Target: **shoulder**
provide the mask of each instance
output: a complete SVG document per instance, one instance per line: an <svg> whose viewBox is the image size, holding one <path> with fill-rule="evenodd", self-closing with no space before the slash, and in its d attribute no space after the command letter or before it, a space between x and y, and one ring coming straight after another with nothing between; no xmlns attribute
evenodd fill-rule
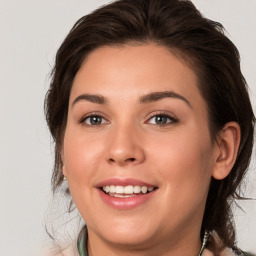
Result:
<svg viewBox="0 0 256 256"><path fill-rule="evenodd" d="M245 252L234 246L235 247L229 248L227 247L222 250L219 254L218 256L256 256L256 255L249 253ZM220 248L223 248L223 244L217 233L215 231L211 231L213 232L210 232L209 237L211 237ZM205 254L201 255L204 256L215 256L213 252L206 248L205 250Z"/></svg>
<svg viewBox="0 0 256 256"><path fill-rule="evenodd" d="M221 256L248 256L250 255L237 248L226 248L221 254Z"/></svg>
<svg viewBox="0 0 256 256"><path fill-rule="evenodd" d="M241 250L236 248L232 249L231 248L227 248L223 250L220 254L220 256L254 256L254 255L244 252ZM206 248L203 254L203 256L214 256L214 253L207 249Z"/></svg>

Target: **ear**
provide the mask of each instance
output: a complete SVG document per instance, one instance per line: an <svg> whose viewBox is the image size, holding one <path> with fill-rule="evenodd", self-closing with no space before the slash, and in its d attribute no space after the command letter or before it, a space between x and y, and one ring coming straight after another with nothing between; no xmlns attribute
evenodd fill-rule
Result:
<svg viewBox="0 0 256 256"><path fill-rule="evenodd" d="M63 147L59 150L60 158L61 156L62 168L62 172L64 177L68 177L67 176L65 165L64 152Z"/></svg>
<svg viewBox="0 0 256 256"><path fill-rule="evenodd" d="M62 170L63 176L67 178L67 175L65 165L63 163Z"/></svg>
<svg viewBox="0 0 256 256"><path fill-rule="evenodd" d="M218 134L216 140L216 150L214 166L212 173L212 177L218 180L224 179L229 174L233 167L235 163L237 156L240 140L241 135L240 128L239 124L235 122L228 122Z"/></svg>

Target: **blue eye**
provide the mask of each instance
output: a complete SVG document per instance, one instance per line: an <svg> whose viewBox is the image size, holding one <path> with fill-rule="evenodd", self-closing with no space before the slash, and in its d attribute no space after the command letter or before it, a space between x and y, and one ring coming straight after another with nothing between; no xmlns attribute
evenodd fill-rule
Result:
<svg viewBox="0 0 256 256"><path fill-rule="evenodd" d="M156 125L167 125L171 123L173 123L179 121L175 118L171 117L167 115L161 114L153 116L149 119L148 123Z"/></svg>
<svg viewBox="0 0 256 256"><path fill-rule="evenodd" d="M91 116L85 118L81 121L83 122L87 125L93 126L97 126L102 124L107 123L107 119L106 121L103 117L95 115L91 115Z"/></svg>

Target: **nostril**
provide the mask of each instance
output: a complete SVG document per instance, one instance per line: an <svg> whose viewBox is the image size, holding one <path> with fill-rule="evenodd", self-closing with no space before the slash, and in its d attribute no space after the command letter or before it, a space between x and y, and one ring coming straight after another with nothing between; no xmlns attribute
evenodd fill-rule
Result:
<svg viewBox="0 0 256 256"><path fill-rule="evenodd" d="M117 158L118 159L113 158L109 158L109 160L108 161L112 163L117 163L115 162L119 163L121 163L125 164L123 163L135 162L136 160L136 158L132 157L130 158L119 159Z"/></svg>
<svg viewBox="0 0 256 256"><path fill-rule="evenodd" d="M125 161L129 161L133 162L137 159L133 158L129 158Z"/></svg>

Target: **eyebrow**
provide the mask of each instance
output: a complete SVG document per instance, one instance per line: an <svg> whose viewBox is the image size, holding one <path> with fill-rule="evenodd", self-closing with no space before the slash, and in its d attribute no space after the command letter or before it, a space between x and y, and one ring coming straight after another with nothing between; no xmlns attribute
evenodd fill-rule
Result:
<svg viewBox="0 0 256 256"><path fill-rule="evenodd" d="M84 100L92 103L101 104L105 104L106 102L106 101L105 97L101 95L87 94L83 94L81 95L80 95L76 98L75 99L72 104L72 107L78 102L82 100Z"/></svg>
<svg viewBox="0 0 256 256"><path fill-rule="evenodd" d="M167 98L173 98L182 100L191 108L192 108L191 103L184 97L172 91L165 91L161 92L155 92L144 95L141 97L140 97L139 101L141 104L154 102ZM105 97L101 95L97 94L82 94L75 98L75 99L72 104L72 107L78 102L82 100L84 100L92 103L101 104L101 105L106 104L107 101Z"/></svg>
<svg viewBox="0 0 256 256"><path fill-rule="evenodd" d="M156 92L150 93L145 95L140 98L140 103L147 103L154 102L167 98L173 98L183 100L191 109L192 107L192 106L190 102L184 97L183 96L172 91L165 91L161 92Z"/></svg>

